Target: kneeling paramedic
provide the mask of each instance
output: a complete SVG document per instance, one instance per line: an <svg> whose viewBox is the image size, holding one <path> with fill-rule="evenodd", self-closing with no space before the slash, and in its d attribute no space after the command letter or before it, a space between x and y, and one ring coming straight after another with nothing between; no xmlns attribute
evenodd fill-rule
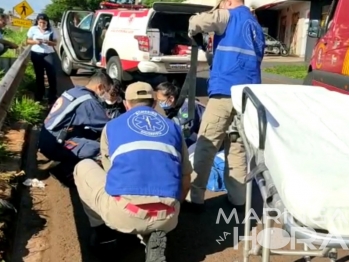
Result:
<svg viewBox="0 0 349 262"><path fill-rule="evenodd" d="M159 106L164 109L165 113L168 118L173 120L182 127L183 133L186 140L187 147L189 147L196 142L197 138L197 134L201 123L202 116L205 110L205 106L198 101L195 101L195 115L193 121L189 122L187 121L188 117L188 99L180 97L180 88L173 84L169 82L164 82L156 86L155 89Z"/></svg>
<svg viewBox="0 0 349 262"><path fill-rule="evenodd" d="M97 140L99 139L103 128L110 119L102 105L100 100L111 100L108 93L113 87L113 82L111 78L103 72L98 72L92 76L89 82L85 87L81 86L77 86L65 92L58 98L44 122L44 125L41 131L38 144L39 152L43 155L42 160L38 159L38 168L44 170L54 166L61 161L74 167L79 160L87 158L94 158L100 154L100 145Z"/></svg>
<svg viewBox="0 0 349 262"><path fill-rule="evenodd" d="M89 159L83 160L76 165L74 173L74 180L85 211L94 230L95 245L113 241L115 236L111 233L107 234L107 227L123 233L137 234L147 246L147 261L166 261L164 255L166 244L166 233L171 231L177 226L180 207L180 202L184 200L190 187L190 177L192 170L188 155L188 151L180 127L172 121L162 116L154 110L156 104L154 91L149 84L142 82L136 82L127 87L125 95L125 105L127 112L107 123L102 133L101 140L102 168L94 161Z"/></svg>
<svg viewBox="0 0 349 262"><path fill-rule="evenodd" d="M209 98L199 131L195 153L193 174L197 175L192 184L190 196L191 210L204 211L204 199L207 183L214 158L224 141L226 161L226 172L231 173L225 176L225 183L228 193L228 201L237 209L243 212L245 203L246 189L245 181L246 175L246 154L241 138L230 140L226 133L233 120L235 113L231 98L231 86L245 84L261 84L261 64L264 54L265 41L263 30L248 7L244 6L244 0L219 0L215 8L209 12L193 15L189 21L189 35L194 36L203 32L214 32L214 55L208 86L208 94Z"/></svg>

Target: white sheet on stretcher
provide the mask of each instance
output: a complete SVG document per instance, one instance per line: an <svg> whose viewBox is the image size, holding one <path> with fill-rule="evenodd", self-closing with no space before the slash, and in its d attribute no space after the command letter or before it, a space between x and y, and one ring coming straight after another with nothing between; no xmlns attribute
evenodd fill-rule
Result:
<svg viewBox="0 0 349 262"><path fill-rule="evenodd" d="M263 85L248 85L267 110L267 135L265 151L265 161L276 187L285 206L291 214L305 225L317 229L326 229L332 234L349 235L349 96L328 90L320 87L295 85ZM250 143L257 148L259 135L258 131L257 112L252 103L248 101L243 119L245 133ZM237 112L241 114L242 92L244 86L233 86L231 90L233 105Z"/></svg>

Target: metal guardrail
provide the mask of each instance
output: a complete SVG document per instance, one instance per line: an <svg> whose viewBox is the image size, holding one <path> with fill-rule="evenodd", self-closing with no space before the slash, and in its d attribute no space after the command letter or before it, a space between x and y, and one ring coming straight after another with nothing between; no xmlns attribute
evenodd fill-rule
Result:
<svg viewBox="0 0 349 262"><path fill-rule="evenodd" d="M2 79L0 83L0 129L2 128L3 122L7 115L7 114L17 90L22 80L27 66L29 61L29 57L30 51L31 46L27 46L22 53L18 56L16 60L11 67L6 73Z"/></svg>

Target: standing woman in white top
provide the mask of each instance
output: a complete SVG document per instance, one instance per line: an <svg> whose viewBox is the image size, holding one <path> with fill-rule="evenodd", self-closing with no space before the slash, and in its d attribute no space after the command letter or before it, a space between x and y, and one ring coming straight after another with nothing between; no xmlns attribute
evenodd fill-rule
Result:
<svg viewBox="0 0 349 262"><path fill-rule="evenodd" d="M35 97L36 101L42 101L44 97L45 93L45 89L44 76L45 70L48 80L49 85L48 100L50 106L55 102L57 93L57 83L55 65L55 52L54 47L57 43L57 37L50 24L48 16L45 14L38 14L35 25L30 28L27 34L27 44L32 45L31 50L31 58L34 68L36 76L36 84L37 88L35 93Z"/></svg>

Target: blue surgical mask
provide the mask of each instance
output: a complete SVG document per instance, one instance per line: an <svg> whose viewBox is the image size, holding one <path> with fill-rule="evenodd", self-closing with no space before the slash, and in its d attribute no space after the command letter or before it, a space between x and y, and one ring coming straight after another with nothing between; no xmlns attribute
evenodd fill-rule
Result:
<svg viewBox="0 0 349 262"><path fill-rule="evenodd" d="M168 105L165 101L161 101L160 100L159 105L162 109L167 110L171 108L171 105Z"/></svg>

